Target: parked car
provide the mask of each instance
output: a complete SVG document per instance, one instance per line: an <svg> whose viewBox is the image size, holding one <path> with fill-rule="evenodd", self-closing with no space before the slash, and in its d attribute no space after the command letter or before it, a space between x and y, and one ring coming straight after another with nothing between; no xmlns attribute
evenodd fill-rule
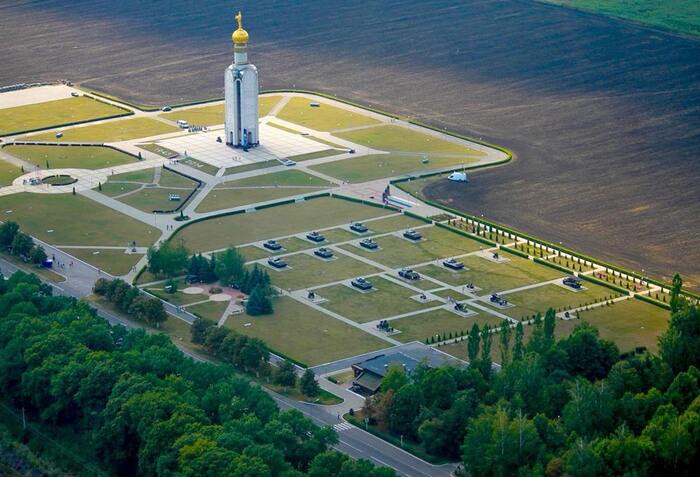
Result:
<svg viewBox="0 0 700 477"><path fill-rule="evenodd" d="M189 128L189 124L187 121L183 120L177 120L177 125L182 129L187 129Z"/></svg>
<svg viewBox="0 0 700 477"><path fill-rule="evenodd" d="M172 107L168 105L166 105L161 108L161 110L164 112L168 112L172 111Z"/></svg>
<svg viewBox="0 0 700 477"><path fill-rule="evenodd" d="M79 97L80 95L79 93L74 91L75 92L71 92L71 96L74 97Z"/></svg>

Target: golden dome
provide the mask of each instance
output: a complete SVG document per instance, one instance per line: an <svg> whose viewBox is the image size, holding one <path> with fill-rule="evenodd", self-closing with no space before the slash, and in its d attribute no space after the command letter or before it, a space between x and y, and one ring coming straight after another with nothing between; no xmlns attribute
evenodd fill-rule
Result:
<svg viewBox="0 0 700 477"><path fill-rule="evenodd" d="M232 36L232 40L234 44L245 44L248 42L249 36L247 32L243 29L242 24L242 15L240 11L235 17L238 24L238 28L233 32Z"/></svg>

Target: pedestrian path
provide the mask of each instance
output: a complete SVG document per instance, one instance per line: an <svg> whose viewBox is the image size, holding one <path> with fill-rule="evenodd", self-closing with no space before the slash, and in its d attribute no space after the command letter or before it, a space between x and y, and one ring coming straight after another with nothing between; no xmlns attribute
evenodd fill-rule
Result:
<svg viewBox="0 0 700 477"><path fill-rule="evenodd" d="M340 432L349 430L354 428L354 426L346 422L342 422L334 425L333 428L336 432Z"/></svg>

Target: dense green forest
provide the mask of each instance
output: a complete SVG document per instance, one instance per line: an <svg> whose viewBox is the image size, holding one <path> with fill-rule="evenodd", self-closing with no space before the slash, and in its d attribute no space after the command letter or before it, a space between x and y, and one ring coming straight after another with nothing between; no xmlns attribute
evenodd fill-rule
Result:
<svg viewBox="0 0 700 477"><path fill-rule="evenodd" d="M380 394L367 401L362 413L377 429L421 446L429 454L463 460L464 476L608 476L689 475L700 462L700 396L700 310L680 296L681 280L676 276L671 301L672 314L667 333L660 338L660 357L645 352L621 356L615 344L599 337L596 329L583 321L569 337L556 342L554 336L556 321L553 309L537 320L529 340L524 343L522 326L518 325L512 333L505 327L497 334L479 333L476 327L465 344L472 366L466 369L421 367L406 377L401 368L390 369L383 381ZM499 346L503 367L496 373L490 359L492 346Z"/></svg>
<svg viewBox="0 0 700 477"><path fill-rule="evenodd" d="M110 325L85 303L68 298L52 296L51 289L33 275L17 272L7 280L0 276L0 383L3 423L24 413L29 423L27 430L13 425L0 430L0 449L7 449L7 428L16 430L17 445L9 446L15 459L34 466L40 457L62 471L53 475L110 475L232 477L288 477L341 475L347 477L387 477L395 475L392 470L373 467L368 461L355 461L329 448L338 440L332 428L318 428L298 411L280 411L267 392L238 375L231 366L195 362L181 353L166 336ZM26 456L27 449L34 451L39 457Z"/></svg>

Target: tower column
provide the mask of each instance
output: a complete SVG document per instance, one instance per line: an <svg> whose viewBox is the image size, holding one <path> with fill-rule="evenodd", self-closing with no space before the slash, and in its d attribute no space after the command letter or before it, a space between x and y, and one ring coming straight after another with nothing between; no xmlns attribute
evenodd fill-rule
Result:
<svg viewBox="0 0 700 477"><path fill-rule="evenodd" d="M240 12L235 17L239 28L233 32L232 38L234 45L234 55L233 62L227 69L225 73L225 125L226 143L235 147L241 147L245 149L258 145L259 141L258 132L258 92L259 87L256 67L248 62L247 49L249 36L242 26L242 16Z"/></svg>

